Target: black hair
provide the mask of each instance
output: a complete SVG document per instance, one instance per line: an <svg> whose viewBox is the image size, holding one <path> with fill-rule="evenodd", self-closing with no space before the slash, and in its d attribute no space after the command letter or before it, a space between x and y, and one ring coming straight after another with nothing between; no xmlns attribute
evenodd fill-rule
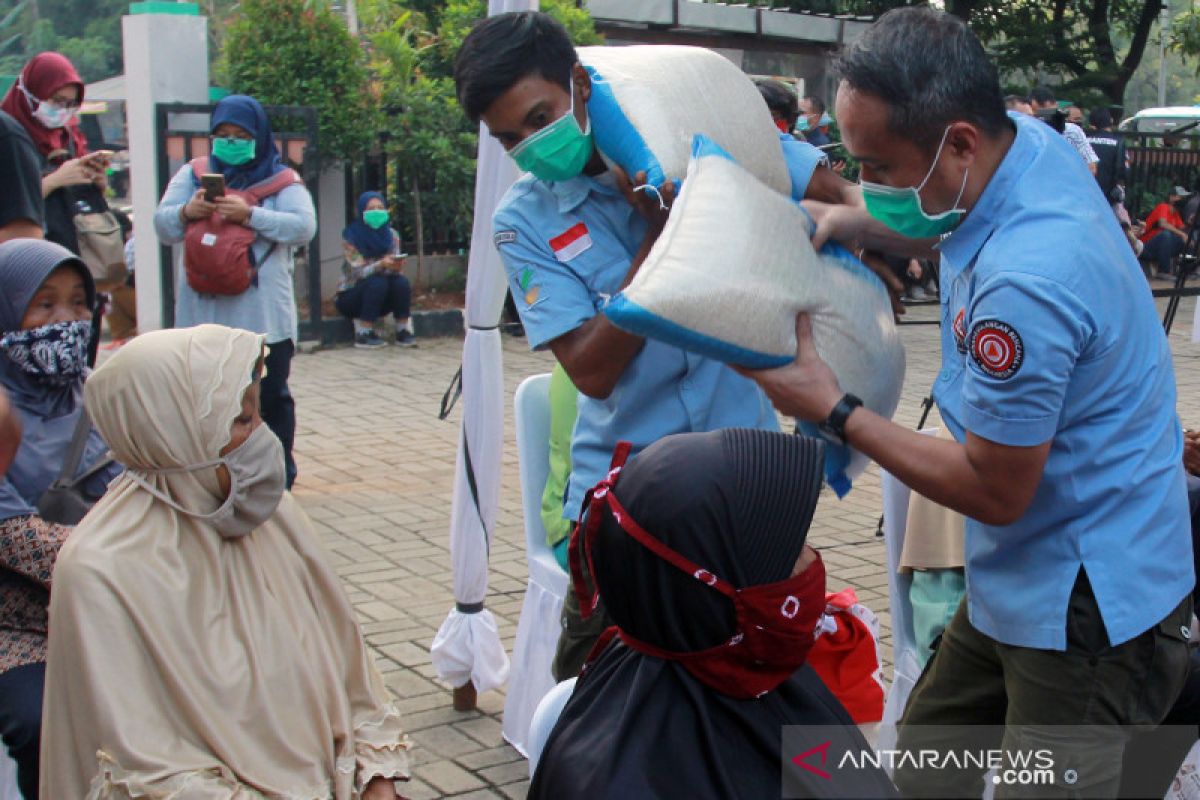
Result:
<svg viewBox="0 0 1200 800"><path fill-rule="evenodd" d="M567 91L571 91L571 69L579 59L568 34L561 24L545 13L529 11L506 13L486 18L478 22L463 41L455 59L454 76L459 103L472 122L477 122L497 98L527 76L536 75L560 85Z"/></svg>
<svg viewBox="0 0 1200 800"><path fill-rule="evenodd" d="M771 112L787 121L789 127L795 124L799 113L798 100L795 92L778 80L763 79L755 82L759 91Z"/></svg>
<svg viewBox="0 0 1200 800"><path fill-rule="evenodd" d="M1010 128L996 68L975 36L956 16L919 6L899 8L883 14L835 63L835 73L853 89L873 95L889 107L889 130L931 151L936 146L948 124L957 121L970 122L992 137Z"/></svg>
<svg viewBox="0 0 1200 800"><path fill-rule="evenodd" d="M1104 129L1111 127L1113 123L1112 113L1108 108L1102 107L1096 107L1089 114L1089 122L1092 127L1097 130Z"/></svg>
<svg viewBox="0 0 1200 800"><path fill-rule="evenodd" d="M1052 90L1045 86L1038 86L1033 89L1030 96L1032 101L1041 104L1052 103L1056 103L1056 96Z"/></svg>
<svg viewBox="0 0 1200 800"><path fill-rule="evenodd" d="M813 110L813 113L824 114L827 109L826 103L820 98L814 95L807 95L804 99L809 102Z"/></svg>
<svg viewBox="0 0 1200 800"><path fill-rule="evenodd" d="M1015 94L1009 94L1004 97L1004 102L1007 109L1015 109L1016 106L1021 104L1028 103L1028 98Z"/></svg>

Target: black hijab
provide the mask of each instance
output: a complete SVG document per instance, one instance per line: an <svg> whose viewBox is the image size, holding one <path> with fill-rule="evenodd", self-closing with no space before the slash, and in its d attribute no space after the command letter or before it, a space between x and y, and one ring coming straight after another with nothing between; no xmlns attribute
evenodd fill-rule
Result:
<svg viewBox="0 0 1200 800"><path fill-rule="evenodd" d="M837 739L831 752L868 746L844 709L807 664L772 692L754 700L738 700L710 689L676 662L645 655L614 639L581 678L549 738L530 789L531 799L566 798L779 798L786 779L788 796L845 798L897 796L883 772L866 770L829 781L785 762L781 743L784 725L822 725L825 737ZM821 488L823 445L814 439L764 431L735 429L669 436L648 447L623 469L614 492L626 510L650 535L739 588L777 582L790 576L804 544ZM693 651L715 646L732 636L736 618L731 602L656 556L621 529L607 510L592 551L596 582L605 608L618 626L644 642L672 651Z"/></svg>

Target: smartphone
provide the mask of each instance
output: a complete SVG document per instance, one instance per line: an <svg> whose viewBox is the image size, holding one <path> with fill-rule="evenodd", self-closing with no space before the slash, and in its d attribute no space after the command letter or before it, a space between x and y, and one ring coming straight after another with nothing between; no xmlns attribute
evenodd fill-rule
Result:
<svg viewBox="0 0 1200 800"><path fill-rule="evenodd" d="M83 156L83 160L88 161L106 167L111 163L114 152L110 150L98 150Z"/></svg>
<svg viewBox="0 0 1200 800"><path fill-rule="evenodd" d="M224 175L219 173L206 173L201 175L200 179L201 185L205 193L205 201L212 202L216 199L225 195L225 182Z"/></svg>

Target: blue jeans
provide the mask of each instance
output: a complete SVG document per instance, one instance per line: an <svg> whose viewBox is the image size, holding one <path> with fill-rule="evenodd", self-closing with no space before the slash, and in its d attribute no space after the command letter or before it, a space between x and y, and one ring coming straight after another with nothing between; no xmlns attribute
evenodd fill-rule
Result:
<svg viewBox="0 0 1200 800"><path fill-rule="evenodd" d="M399 320L410 316L411 288L409 281L404 275L389 271L378 271L338 294L335 299L335 305L338 311L345 316L371 323L381 316L391 313Z"/></svg>
<svg viewBox="0 0 1200 800"><path fill-rule="evenodd" d="M1146 243L1141 256L1142 260L1155 262L1158 272L1172 272L1172 260L1183 251L1185 243L1183 239L1170 231L1162 231Z"/></svg>

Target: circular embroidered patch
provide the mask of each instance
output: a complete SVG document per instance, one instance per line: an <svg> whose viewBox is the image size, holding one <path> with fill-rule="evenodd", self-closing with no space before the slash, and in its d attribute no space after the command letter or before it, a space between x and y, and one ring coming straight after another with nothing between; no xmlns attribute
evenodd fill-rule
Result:
<svg viewBox="0 0 1200 800"><path fill-rule="evenodd" d="M978 322L972 329L969 339L969 349L971 356L985 374L995 379L1007 379L1014 375L1023 363L1024 354L1023 343L1018 333L1012 326L998 320L990 319Z"/></svg>

